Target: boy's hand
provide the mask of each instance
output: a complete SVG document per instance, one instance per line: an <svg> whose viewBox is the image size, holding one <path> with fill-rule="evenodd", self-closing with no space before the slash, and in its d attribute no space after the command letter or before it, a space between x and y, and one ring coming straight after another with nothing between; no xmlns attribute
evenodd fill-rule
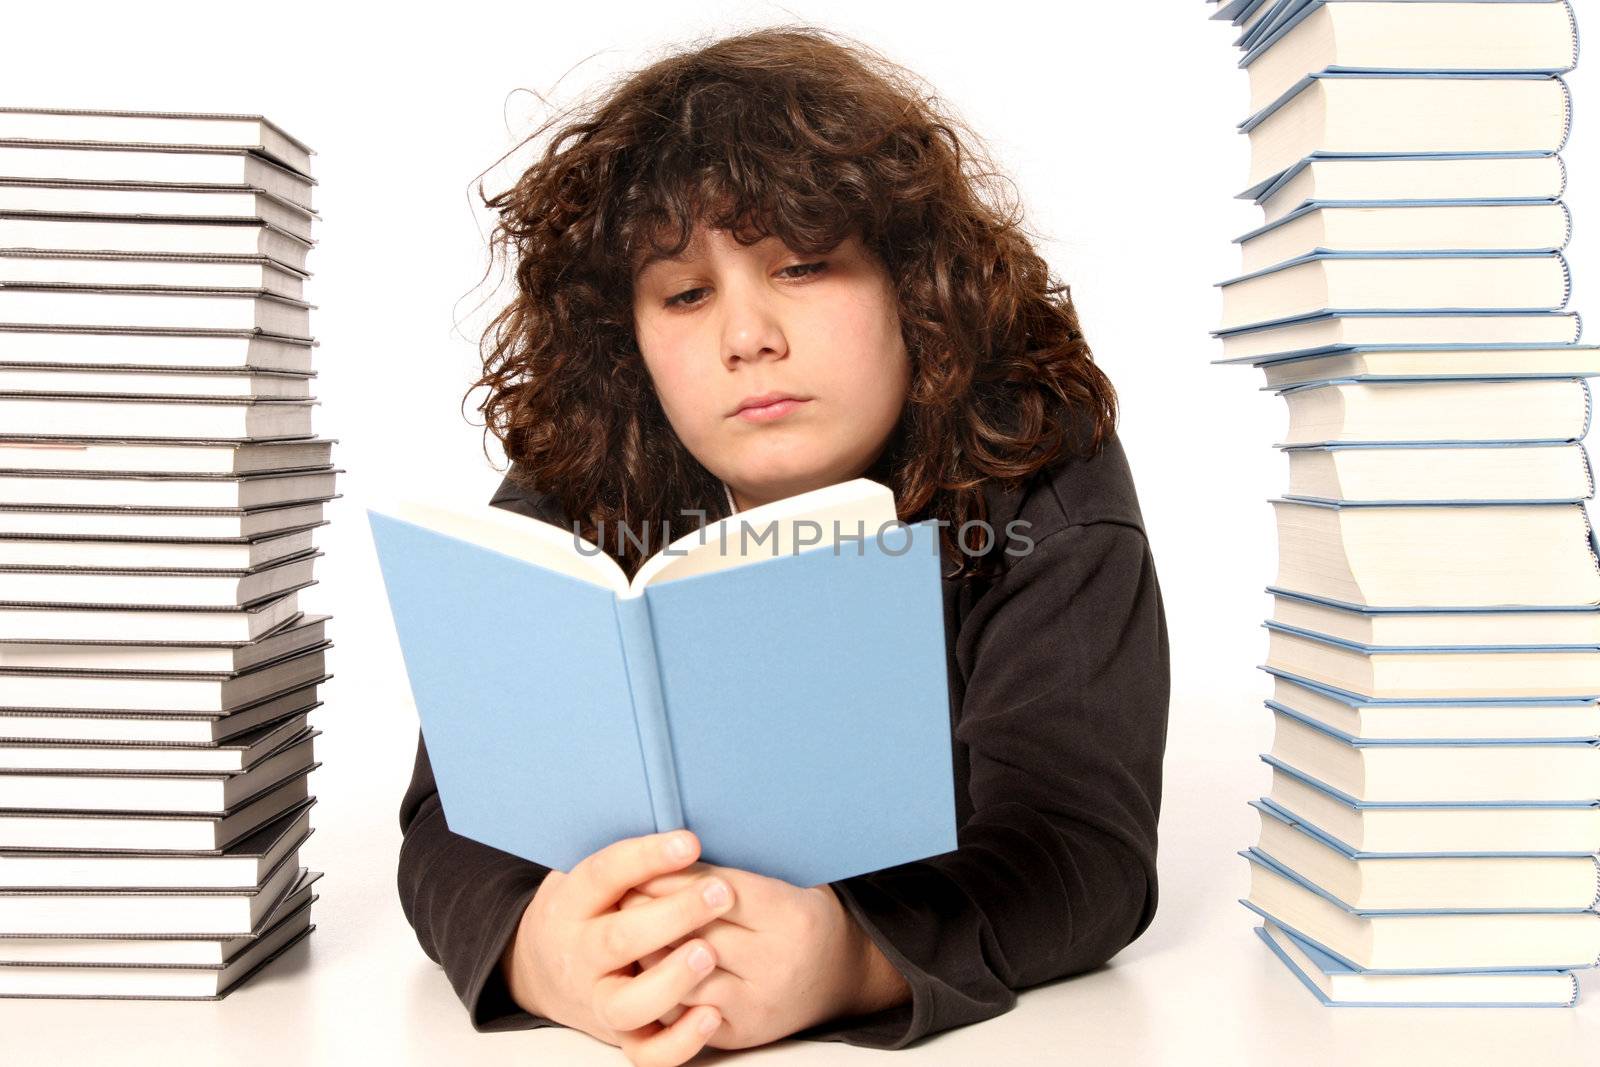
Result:
<svg viewBox="0 0 1600 1067"><path fill-rule="evenodd" d="M737 900L724 879L704 873L681 874L673 889L624 912L615 905L632 887L669 872L681 872L699 856L699 838L686 830L621 840L581 860L569 874L551 870L527 907L500 963L513 1000L524 1009L618 1046L638 1067L675 1067L696 1055L723 1021L714 1005L688 1010L666 1026L658 1022L716 967L716 950L691 934L729 911ZM640 974L635 961L673 943L656 967Z"/></svg>
<svg viewBox="0 0 1600 1067"><path fill-rule="evenodd" d="M737 904L717 919L689 934L710 944L717 956L717 968L681 998L677 1007L659 1018L672 1027L702 1006L714 1006L723 1023L706 1043L714 1048L733 1049L765 1044L834 1017L879 1011L910 998L905 981L848 914L829 884L806 889L744 870L697 863L685 870L654 877L627 893L619 906L624 914L658 905L701 877L717 876L732 885ZM662 968L671 973L677 948L669 943L639 959L645 977Z"/></svg>

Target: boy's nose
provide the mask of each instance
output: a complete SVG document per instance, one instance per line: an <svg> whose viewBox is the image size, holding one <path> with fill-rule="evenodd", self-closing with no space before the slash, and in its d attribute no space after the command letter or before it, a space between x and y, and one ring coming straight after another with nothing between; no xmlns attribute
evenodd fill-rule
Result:
<svg viewBox="0 0 1600 1067"><path fill-rule="evenodd" d="M754 361L787 356L787 342L781 325L772 310L759 301L739 301L736 307L731 301L723 330L724 363L731 367L736 361Z"/></svg>

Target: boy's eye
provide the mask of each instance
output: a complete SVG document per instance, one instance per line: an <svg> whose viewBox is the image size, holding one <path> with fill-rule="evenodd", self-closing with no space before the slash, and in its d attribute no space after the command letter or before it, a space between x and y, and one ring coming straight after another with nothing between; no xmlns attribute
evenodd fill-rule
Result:
<svg viewBox="0 0 1600 1067"><path fill-rule="evenodd" d="M820 272L827 267L826 261L816 261L818 262L805 263L792 265L783 269L780 273L791 271L798 271L802 273L793 276L807 276Z"/></svg>
<svg viewBox="0 0 1600 1067"><path fill-rule="evenodd" d="M795 264L781 269L778 274L786 274L790 277L807 277L820 273L828 267L826 260L807 263ZM663 304L668 308L677 307L688 307L698 302L697 295L705 292L705 287L697 287L679 293L666 299Z"/></svg>
<svg viewBox="0 0 1600 1067"><path fill-rule="evenodd" d="M664 302L666 307L683 306L687 306L695 302L691 299L686 299L704 291L703 287L690 289L669 298Z"/></svg>

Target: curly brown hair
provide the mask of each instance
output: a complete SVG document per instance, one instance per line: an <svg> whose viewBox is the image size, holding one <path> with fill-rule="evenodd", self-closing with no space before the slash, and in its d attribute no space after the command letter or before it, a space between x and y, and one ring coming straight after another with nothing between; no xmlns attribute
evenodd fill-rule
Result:
<svg viewBox="0 0 1600 1067"><path fill-rule="evenodd" d="M941 549L961 577L992 573L996 553L968 555L955 539L963 523L988 519L983 485L991 479L1010 489L1069 455L1097 452L1116 424L1116 392L1092 359L1066 285L1055 282L1021 226L1021 211L976 138L915 76L859 43L814 27L771 28L729 37L660 60L540 126L523 144L551 134L542 151L511 188L483 202L499 214L489 245L515 273L516 293L483 334L483 375L468 389L489 388L480 410L512 462L512 479L553 497L579 534L599 544L631 575L649 553L701 525L691 515L727 516L720 482L687 451L665 418L634 336L633 271L648 253L679 255L699 224L726 231L743 245L774 235L796 253L819 255L853 234L882 262L894 284L912 378L899 423L869 476L892 488L901 520L942 519ZM619 530L662 529L661 542L598 535Z"/></svg>

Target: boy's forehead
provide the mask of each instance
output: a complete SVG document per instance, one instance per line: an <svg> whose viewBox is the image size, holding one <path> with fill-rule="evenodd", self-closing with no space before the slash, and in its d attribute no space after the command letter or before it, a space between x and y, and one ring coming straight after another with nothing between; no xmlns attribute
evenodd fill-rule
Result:
<svg viewBox="0 0 1600 1067"><path fill-rule="evenodd" d="M647 239L633 272L635 276L641 275L655 265L661 263L678 263L701 257L706 253L711 242L735 242L733 235L727 230L711 226L703 222L697 222L690 234L688 243L677 253L671 253L670 248L678 234L666 229L657 232L653 243ZM756 242L757 247L779 239L775 236L769 235Z"/></svg>

